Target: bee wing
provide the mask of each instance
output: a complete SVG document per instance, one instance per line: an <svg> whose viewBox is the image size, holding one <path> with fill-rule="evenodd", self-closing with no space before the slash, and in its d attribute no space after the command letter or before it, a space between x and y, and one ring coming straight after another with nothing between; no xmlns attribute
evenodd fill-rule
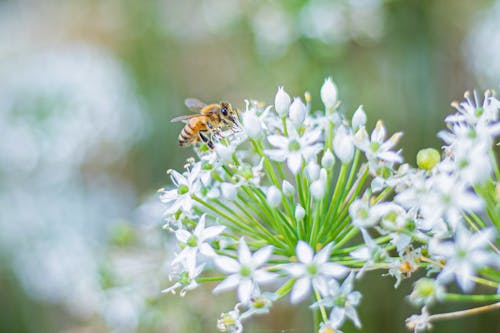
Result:
<svg viewBox="0 0 500 333"><path fill-rule="evenodd" d="M190 109L194 111L198 111L207 105L207 104L203 102L198 99L194 98L188 98L186 99L185 100L185 105Z"/></svg>
<svg viewBox="0 0 500 333"><path fill-rule="evenodd" d="M198 117L204 117L204 115L200 114L192 114L190 115L185 115L173 118L171 121L172 122L185 122L190 119Z"/></svg>

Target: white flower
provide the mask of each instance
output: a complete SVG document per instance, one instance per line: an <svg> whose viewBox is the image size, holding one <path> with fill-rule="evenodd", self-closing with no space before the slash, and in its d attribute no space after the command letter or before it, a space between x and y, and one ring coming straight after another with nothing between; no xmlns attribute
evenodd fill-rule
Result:
<svg viewBox="0 0 500 333"><path fill-rule="evenodd" d="M282 189L283 193L287 196L291 196L295 193L295 189L293 185L289 182L287 180L283 180L282 185Z"/></svg>
<svg viewBox="0 0 500 333"><path fill-rule="evenodd" d="M294 215L295 215L296 220L299 221L303 219L305 215L305 210L302 206L298 205L297 204L295 211Z"/></svg>
<svg viewBox="0 0 500 333"><path fill-rule="evenodd" d="M424 218L431 221L435 221L442 217L445 218L450 227L454 229L457 224L460 220L462 211L478 211L482 206L482 202L480 198L468 188L466 184L453 175L449 175L444 173L440 173L426 180L426 185L429 189L420 200L422 200L421 213Z"/></svg>
<svg viewBox="0 0 500 333"><path fill-rule="evenodd" d="M187 291L195 289L199 285L196 281L196 277L200 275L204 268L204 263L193 270L183 270L179 272L173 272L169 277L170 281L175 278L177 280L175 284L168 288L162 290L162 293L170 293L175 294L176 290L181 287L180 296L184 296Z"/></svg>
<svg viewBox="0 0 500 333"><path fill-rule="evenodd" d="M367 199L356 199L349 207L349 213L352 219L353 225L360 228L368 228L374 226L378 222L379 216L377 213L377 210L372 207L371 208Z"/></svg>
<svg viewBox="0 0 500 333"><path fill-rule="evenodd" d="M238 302L233 310L226 313L222 313L217 321L217 328L222 332L239 333L243 333L243 326L241 322L242 319L240 315L240 312L238 308L240 304Z"/></svg>
<svg viewBox="0 0 500 333"><path fill-rule="evenodd" d="M365 126L367 119L367 117L363 109L363 106L359 106L358 108L353 115L352 120L352 127L354 131L355 131L360 128Z"/></svg>
<svg viewBox="0 0 500 333"><path fill-rule="evenodd" d="M321 161L321 166L326 169L332 168L334 166L335 162L335 158L333 154L329 148L323 155Z"/></svg>
<svg viewBox="0 0 500 333"><path fill-rule="evenodd" d="M321 169L319 178L317 180L313 181L310 187L310 191L312 196L318 200L323 198L326 192L327 173L325 169Z"/></svg>
<svg viewBox="0 0 500 333"><path fill-rule="evenodd" d="M413 315L406 319L406 325L408 329L413 330L414 333L422 332L423 331L429 330L433 327L432 326L430 322L430 316L425 306L422 309L421 315Z"/></svg>
<svg viewBox="0 0 500 333"><path fill-rule="evenodd" d="M275 109L278 114L280 117L284 117L288 114L291 101L290 96L284 91L283 87L279 87L277 93L275 97Z"/></svg>
<svg viewBox="0 0 500 333"><path fill-rule="evenodd" d="M216 286L213 291L215 293L238 287L238 298L243 304L247 304L250 300L251 296L258 284L270 282L276 278L276 274L268 272L264 269L257 269L261 266L265 264L272 254L272 246L267 246L260 249L252 255L244 239L245 238L241 238L239 243L238 252L238 260L229 257L221 256L216 257L214 261L218 268L225 273L229 274L227 278Z"/></svg>
<svg viewBox="0 0 500 333"><path fill-rule="evenodd" d="M327 109L332 108L334 107L337 102L337 89L331 78L330 77L325 80L325 81L321 88L320 95L321 93L321 98L323 103Z"/></svg>
<svg viewBox="0 0 500 333"><path fill-rule="evenodd" d="M280 191L277 187L273 185L274 186L270 186L267 191L266 194L267 201L271 207L277 207L281 204L282 196L282 195Z"/></svg>
<svg viewBox="0 0 500 333"><path fill-rule="evenodd" d="M342 126L337 129L333 142L333 145L335 153L340 160L344 163L348 163L352 160L355 150L352 138L352 135L350 135L345 127Z"/></svg>
<svg viewBox="0 0 500 333"><path fill-rule="evenodd" d="M330 322L339 323L339 327L345 321L346 317L352 320L356 327L360 328L361 324L355 308L359 304L361 297L361 293L357 291L352 291L353 287L353 281L355 276L352 272L344 281L340 287L337 281L333 279L329 280L328 285L327 293L321 296L325 297L320 301L313 304L312 307L314 308L322 305L327 307L332 308L330 315Z"/></svg>
<svg viewBox="0 0 500 333"><path fill-rule="evenodd" d="M492 254L486 250L493 238L494 234L493 229L484 229L473 234L466 229L461 223L457 227L454 241L445 241L441 242L435 239L432 240L429 245L429 250L432 255L437 257L446 259L446 264L438 276L438 280L445 283L449 282L454 276L462 290L468 292L474 287L474 279L477 269L482 268L493 262Z"/></svg>
<svg viewBox="0 0 500 333"><path fill-rule="evenodd" d="M193 275L196 267L196 256L198 252L206 256L215 256L215 252L212 248L206 241L217 236L224 231L225 227L223 226L213 226L205 228L205 216L203 214L193 232L190 232L184 229L180 229L175 232L177 240L182 243L184 247L172 262L172 266L183 261L191 275Z"/></svg>
<svg viewBox="0 0 500 333"><path fill-rule="evenodd" d="M307 165L305 169L305 174L307 178L310 182L317 180L319 177L320 172L320 168L316 161L312 160Z"/></svg>
<svg viewBox="0 0 500 333"><path fill-rule="evenodd" d="M242 117L243 127L247 134L250 138L255 138L259 136L262 131L262 128L261 121L257 115L256 114L254 110L247 110L247 111L243 113Z"/></svg>
<svg viewBox="0 0 500 333"><path fill-rule="evenodd" d="M370 138L364 127L361 127L356 133L354 137L354 142L359 149L365 152L367 159L370 161L377 159L385 161L398 163L402 162L402 158L399 154L399 152L390 151L397 143L402 135L400 132L396 133L388 140L384 142L386 134L386 130L381 121L378 121L375 128L372 132Z"/></svg>
<svg viewBox="0 0 500 333"><path fill-rule="evenodd" d="M333 243L328 244L319 252L315 255L310 245L303 241L298 241L296 248L296 255L299 263L284 264L283 269L297 279L291 293L291 303L298 303L308 296L312 287L322 293L327 293L327 282L331 279L343 277L347 270L344 266L335 263L329 262L329 257Z"/></svg>
<svg viewBox="0 0 500 333"><path fill-rule="evenodd" d="M307 161L316 156L323 146L318 141L321 135L321 131L317 129L308 130L300 137L294 128L289 128L289 135L288 137L280 135L271 135L267 138L270 144L277 149L265 150L265 154L267 154L270 159L281 162L286 160L288 167L293 174L297 174L301 168L303 163L303 158Z"/></svg>
<svg viewBox="0 0 500 333"><path fill-rule="evenodd" d="M214 149L217 154L221 159L222 161L226 163L231 161L232 159L232 155L234 152L236 147L232 145L228 146L224 145L220 143L215 143L215 147Z"/></svg>
<svg viewBox="0 0 500 333"><path fill-rule="evenodd" d="M306 107L302 101L299 97L295 97L293 102L290 107L289 113L289 117L293 124L297 127L303 125L306 115L307 111Z"/></svg>
<svg viewBox="0 0 500 333"><path fill-rule="evenodd" d="M223 197L228 200L235 200L237 195L237 188L235 184L225 182L220 185Z"/></svg>
<svg viewBox="0 0 500 333"><path fill-rule="evenodd" d="M194 165L192 170L188 170L186 176L174 170L169 170L172 181L176 187L176 189L168 190L163 190L160 196L160 200L168 205L165 215L175 214L179 210L185 212L189 212L191 209L194 203L192 196L198 194L201 187L199 176L201 168L201 165L198 163Z"/></svg>

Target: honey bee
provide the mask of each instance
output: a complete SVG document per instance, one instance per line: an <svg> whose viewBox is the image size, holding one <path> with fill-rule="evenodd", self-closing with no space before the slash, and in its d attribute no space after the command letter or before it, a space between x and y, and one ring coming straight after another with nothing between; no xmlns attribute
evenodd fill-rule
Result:
<svg viewBox="0 0 500 333"><path fill-rule="evenodd" d="M215 148L212 139L213 134L223 137L222 130L230 128L238 127L237 119L239 110L232 108L231 104L224 102L216 103L208 105L195 98L189 98L185 100L185 105L190 109L199 113L196 114L181 116L172 119L171 122L185 122L186 124L179 134L178 140L179 146L187 146L194 143L203 142L207 144L210 149Z"/></svg>

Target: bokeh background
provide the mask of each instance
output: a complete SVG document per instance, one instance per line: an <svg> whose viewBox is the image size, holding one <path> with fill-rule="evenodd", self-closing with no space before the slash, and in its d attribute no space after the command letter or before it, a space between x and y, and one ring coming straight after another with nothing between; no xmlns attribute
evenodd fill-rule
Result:
<svg viewBox="0 0 500 333"><path fill-rule="evenodd" d="M179 148L175 142L181 125L168 122L172 117L187 113L182 101L189 96L211 102L225 99L242 108L246 97L272 103L279 84L295 97L311 91L313 108L320 107L319 89L325 77L332 76L337 84L345 113L349 115L362 103L372 125L381 117L390 131L403 131L404 156L412 164L417 150L427 146L440 147L436 134L443 126L443 117L452 110L448 105L469 89L497 88L500 81L500 0L284 0L264 1L242 0L122 0L22 1L0 0L0 332L59 332L72 333L111 332L216 332L215 322L220 312L231 309L232 297L210 295L210 288L198 289L184 298L159 293L169 285L167 260L175 250L162 226L162 210L155 191L170 182L165 170L182 167L191 150ZM394 291L392 279L380 280L380 274L367 274L360 285L364 294L360 310L365 332L405 332L404 319L414 311L403 297L411 287L410 280ZM311 312L307 309L292 309L282 302L268 316L257 317L246 325L246 332L310 332ZM436 325L435 332L500 332L497 312ZM348 324L344 332L358 331ZM461 306L439 308L444 312Z"/></svg>

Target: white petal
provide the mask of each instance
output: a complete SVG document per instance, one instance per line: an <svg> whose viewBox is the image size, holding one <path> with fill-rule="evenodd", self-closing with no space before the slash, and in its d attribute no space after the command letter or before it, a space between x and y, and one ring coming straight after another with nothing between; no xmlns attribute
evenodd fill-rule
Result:
<svg viewBox="0 0 500 333"><path fill-rule="evenodd" d="M301 240L302 241L299 241L296 247L296 254L299 261L306 264L312 262L313 258L313 251L309 244Z"/></svg>
<svg viewBox="0 0 500 333"><path fill-rule="evenodd" d="M213 227L209 227L204 230L203 231L200 236L199 239L201 242L208 239L215 237L224 231L225 227L223 226L211 226Z"/></svg>
<svg viewBox="0 0 500 333"><path fill-rule="evenodd" d="M235 273L239 271L241 266L240 265L237 261L231 258L222 256L219 256L214 259L214 262L218 268L222 271L226 273Z"/></svg>
<svg viewBox="0 0 500 333"><path fill-rule="evenodd" d="M278 148L283 149L287 148L288 144L288 140L286 137L279 135L271 135L267 137L267 138L270 144Z"/></svg>
<svg viewBox="0 0 500 333"><path fill-rule="evenodd" d="M283 150L265 150L264 153L266 155L272 160L281 162L284 161L287 157L287 151Z"/></svg>
<svg viewBox="0 0 500 333"><path fill-rule="evenodd" d="M233 275L230 275L213 289L213 293L216 293L232 289L236 287L240 282L240 276L236 274L231 274Z"/></svg>
<svg viewBox="0 0 500 333"><path fill-rule="evenodd" d="M238 256L239 262L243 265L251 265L251 261L252 257L251 253L243 237L241 237L239 243L238 252Z"/></svg>
<svg viewBox="0 0 500 333"><path fill-rule="evenodd" d="M256 282L261 283L266 283L272 281L276 279L278 275L273 273L268 272L262 269L261 269L254 272L254 278Z"/></svg>
<svg viewBox="0 0 500 333"><path fill-rule="evenodd" d="M258 267L262 265L268 260L272 253L273 247L271 246L267 246L263 248L262 248L255 252L252 258L253 264L254 267Z"/></svg>
<svg viewBox="0 0 500 333"><path fill-rule="evenodd" d="M206 243L202 243L199 247L200 251L200 253L204 255L209 257L213 257L216 256L216 253L212 247Z"/></svg>
<svg viewBox="0 0 500 333"><path fill-rule="evenodd" d="M295 152L291 152L288 154L287 161L287 166L288 166L290 170L294 175L297 174L300 169L302 165L302 155L299 153Z"/></svg>
<svg viewBox="0 0 500 333"><path fill-rule="evenodd" d="M282 267L285 271L289 272L292 276L297 277L304 275L306 273L306 269L304 265L302 264L294 263L290 263L292 264L287 264Z"/></svg>
<svg viewBox="0 0 500 333"><path fill-rule="evenodd" d="M205 214L203 214L200 219L193 232L194 235L199 236L200 236L201 232L204 230L205 226Z"/></svg>
<svg viewBox="0 0 500 333"><path fill-rule="evenodd" d="M176 237L180 242L185 243L186 243L191 236L191 233L184 229L180 229L182 230L177 230L175 233Z"/></svg>
<svg viewBox="0 0 500 333"><path fill-rule="evenodd" d="M304 277L299 279L295 282L295 283L291 293L291 303L295 304L303 300L309 295L311 288L311 282L309 277Z"/></svg>
<svg viewBox="0 0 500 333"><path fill-rule="evenodd" d="M331 249L333 245L333 243L330 243L324 247L321 251L317 253L314 259L314 261L318 264L322 264L328 262L331 251Z"/></svg>
<svg viewBox="0 0 500 333"><path fill-rule="evenodd" d="M240 301L244 304L246 304L249 302L253 289L253 284L251 280L247 279L242 279L239 284L238 291L238 297Z"/></svg>

